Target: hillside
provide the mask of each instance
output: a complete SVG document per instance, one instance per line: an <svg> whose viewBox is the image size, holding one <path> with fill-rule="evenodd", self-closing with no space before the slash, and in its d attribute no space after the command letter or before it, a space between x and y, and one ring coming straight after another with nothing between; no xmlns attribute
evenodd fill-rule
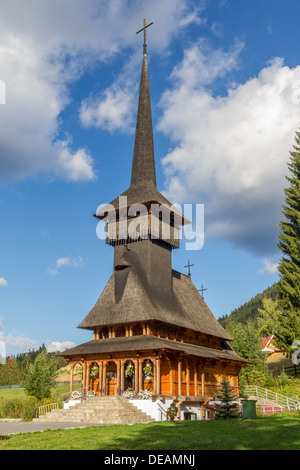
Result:
<svg viewBox="0 0 300 470"><path fill-rule="evenodd" d="M269 287L260 294L258 294L249 301L244 304L233 311L228 315L219 318L219 321L225 329L228 321L233 320L245 324L250 320L256 320L258 316L258 308L262 308L262 299L265 297L269 297L274 300L277 295L277 283L275 283Z"/></svg>

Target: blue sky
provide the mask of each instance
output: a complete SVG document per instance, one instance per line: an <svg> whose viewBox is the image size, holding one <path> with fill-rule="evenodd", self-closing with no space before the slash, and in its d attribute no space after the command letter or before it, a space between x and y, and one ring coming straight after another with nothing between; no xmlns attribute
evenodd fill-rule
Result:
<svg viewBox="0 0 300 470"><path fill-rule="evenodd" d="M197 288L206 287L205 300L216 317L227 314L278 280L276 265L280 256L276 243L289 155L300 121L299 2L271 0L189 1L185 0L141 1L54 0L50 2L11 0L1 0L0 81L5 84L6 94L0 96L0 340L6 344L6 354L13 354L46 344L50 350L91 340L91 333L76 328L96 302L112 272L114 251L96 236L97 221L93 216L98 206L113 199L129 187L140 74L142 62L142 36L134 33L142 27L144 18L155 23L147 30L148 58L158 188L173 202L205 205L205 243L200 251L187 251L184 245L173 253L173 268L185 273L188 260L193 264L192 278Z"/></svg>

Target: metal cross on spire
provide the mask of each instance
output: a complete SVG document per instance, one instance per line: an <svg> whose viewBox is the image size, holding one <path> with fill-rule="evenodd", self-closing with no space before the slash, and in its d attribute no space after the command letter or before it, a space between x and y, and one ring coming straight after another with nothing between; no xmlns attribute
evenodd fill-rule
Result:
<svg viewBox="0 0 300 470"><path fill-rule="evenodd" d="M146 54L146 50L147 46L146 41L146 28L147 28L153 24L153 22L152 22L147 25L146 26L146 21L144 18L144 27L137 32L135 33L137 34L143 31L144 31L144 40L143 53Z"/></svg>
<svg viewBox="0 0 300 470"><path fill-rule="evenodd" d="M194 264L190 264L190 261L188 261L188 265L187 265L183 267L188 268L188 277L191 278L191 274L190 269L193 265L194 267Z"/></svg>
<svg viewBox="0 0 300 470"><path fill-rule="evenodd" d="M204 298L203 292L207 290L207 288L203 288L203 284L201 284L201 289L198 289L199 293L200 291L203 298Z"/></svg>

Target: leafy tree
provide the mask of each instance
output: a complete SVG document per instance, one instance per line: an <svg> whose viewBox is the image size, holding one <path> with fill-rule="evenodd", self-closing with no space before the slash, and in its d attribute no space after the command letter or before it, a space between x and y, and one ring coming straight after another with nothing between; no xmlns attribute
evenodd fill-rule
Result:
<svg viewBox="0 0 300 470"><path fill-rule="evenodd" d="M260 359L264 356L261 354L260 341L260 335L254 323L250 321L246 325L238 322L231 321L228 325L226 329L229 334L233 337L232 347L236 353L245 359L251 361L256 361L258 357Z"/></svg>
<svg viewBox="0 0 300 470"><path fill-rule="evenodd" d="M260 383L264 376L266 371L266 355L261 351L260 340L261 336L254 322L250 321L246 324L244 324L231 320L228 324L226 329L233 338L234 340L231 344L232 347L237 354L252 363L247 366L242 367L239 376L239 384L241 388L247 383L256 384Z"/></svg>
<svg viewBox="0 0 300 470"><path fill-rule="evenodd" d="M57 364L54 358L50 355L48 355L45 349L42 349L40 353L36 357L33 364L29 366L24 383L24 387L27 395L36 397L37 399L50 398L51 396L51 392L56 383L56 378L58 373L57 368Z"/></svg>
<svg viewBox="0 0 300 470"><path fill-rule="evenodd" d="M288 166L290 174L286 178L289 183L289 187L285 191L285 201L282 212L286 219L279 223L281 230L279 236L279 241L278 245L283 255L278 267L280 275L280 280L278 286L278 300L283 312L281 319L281 329L282 341L287 351L291 351L291 345L294 340L300 338L300 132L296 132L294 151L290 152L291 157Z"/></svg>
<svg viewBox="0 0 300 470"><path fill-rule="evenodd" d="M238 397L235 394L232 387L231 387L229 382L224 375L224 377L220 385L220 391L216 397L219 402L215 404L215 410L214 419L222 419L239 418L241 417L241 413L237 406L236 401Z"/></svg>

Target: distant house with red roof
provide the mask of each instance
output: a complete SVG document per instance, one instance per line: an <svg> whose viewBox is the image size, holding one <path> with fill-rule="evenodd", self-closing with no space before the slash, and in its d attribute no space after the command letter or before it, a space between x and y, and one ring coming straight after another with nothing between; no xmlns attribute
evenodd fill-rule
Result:
<svg viewBox="0 0 300 470"><path fill-rule="evenodd" d="M269 356L276 355L279 353L283 353L283 351L279 348L276 346L275 335L270 335L272 336L261 338L260 345L261 343L261 350L269 355Z"/></svg>

